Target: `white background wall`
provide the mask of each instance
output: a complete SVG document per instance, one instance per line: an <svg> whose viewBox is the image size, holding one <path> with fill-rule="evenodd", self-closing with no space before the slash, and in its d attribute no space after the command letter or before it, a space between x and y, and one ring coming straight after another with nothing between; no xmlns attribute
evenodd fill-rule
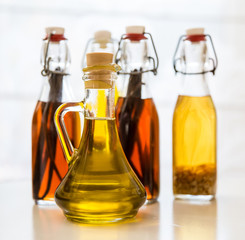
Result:
<svg viewBox="0 0 245 240"><path fill-rule="evenodd" d="M245 55L245 0L208 0L204 1L200 0L130 0L117 1L105 0L66 0L0 0L0 158L0 181L31 178L31 122L34 109L42 84L40 60L40 52L45 26L65 26L72 58L71 81L75 95L79 100L82 91L81 70L81 59L87 39L91 37L96 30L106 29L112 32L114 38L119 38L124 31L126 25L145 25L147 31L151 32L154 38L160 59L160 67L157 79L151 82L151 89L159 111L161 128L161 162L162 190L170 191L171 181L171 127L172 115L177 95L178 85L172 67L172 57L179 37L186 28L203 26L213 38L219 60L219 64L216 77L210 83L211 92L217 109L218 119L218 163L219 179L245 173ZM227 186L218 187L220 193Z"/></svg>

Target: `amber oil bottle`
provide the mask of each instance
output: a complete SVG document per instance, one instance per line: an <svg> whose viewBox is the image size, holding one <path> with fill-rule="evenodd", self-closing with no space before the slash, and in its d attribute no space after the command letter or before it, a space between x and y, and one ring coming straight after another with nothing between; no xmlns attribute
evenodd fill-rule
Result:
<svg viewBox="0 0 245 240"><path fill-rule="evenodd" d="M212 41L210 35L205 35L203 29L188 29L187 34L180 39L181 48L180 58L175 58L174 67L178 73L176 66L182 66L181 72L182 76L182 87L175 108L173 118L173 191L175 198L181 199L200 200L210 200L215 197L216 189L216 112L214 104L211 97L207 83L206 75L211 72L214 72L217 66L217 60L215 52L215 60L211 61L207 53L207 40Z"/></svg>

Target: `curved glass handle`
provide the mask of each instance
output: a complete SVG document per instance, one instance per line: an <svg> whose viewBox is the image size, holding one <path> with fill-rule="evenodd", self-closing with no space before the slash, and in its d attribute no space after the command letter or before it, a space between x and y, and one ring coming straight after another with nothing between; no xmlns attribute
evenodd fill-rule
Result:
<svg viewBox="0 0 245 240"><path fill-rule="evenodd" d="M81 103L65 103L58 107L55 113L54 120L58 136L61 143L62 148L66 159L69 165L73 154L75 150L68 135L64 120L64 117L66 113L71 112L79 112L84 113L83 108L83 102L79 102Z"/></svg>

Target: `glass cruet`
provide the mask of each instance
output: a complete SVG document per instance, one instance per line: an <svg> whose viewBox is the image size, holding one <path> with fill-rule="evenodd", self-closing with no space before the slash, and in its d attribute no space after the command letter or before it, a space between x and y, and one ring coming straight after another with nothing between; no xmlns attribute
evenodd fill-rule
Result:
<svg viewBox="0 0 245 240"><path fill-rule="evenodd" d="M122 85L118 84L120 93L116 107L116 119L120 140L126 156L133 169L144 186L147 193L147 203L152 203L156 201L159 195L160 189L160 177L159 120L156 106L149 89L149 85L157 73L158 63L158 59L157 54L151 34L145 32L144 26L130 26L126 28L126 34L122 35L121 39L116 57L116 62L120 62L122 69L119 73L119 81ZM149 41L150 39L155 53L155 57L150 57L149 52L150 46Z"/></svg>
<svg viewBox="0 0 245 240"><path fill-rule="evenodd" d="M188 29L187 34L181 37L174 56L174 68L176 72L180 72L182 76L182 86L175 108L173 118L173 191L175 198L195 200L210 200L214 198L216 191L216 110L209 91L206 76L210 72L214 74L217 67L217 59L211 37L204 34L204 29ZM208 54L208 40L213 50ZM213 51L214 60L209 54Z"/></svg>
<svg viewBox="0 0 245 240"><path fill-rule="evenodd" d="M55 195L55 200L58 206L63 210L66 217L70 220L86 223L100 224L121 221L133 217L137 214L139 207L144 204L146 197L145 189L131 168L122 149L117 130L115 121L114 98L114 86L116 77L116 73L119 69L118 65L112 63L113 54L107 53L89 53L87 56L87 63L88 67L84 69L84 78L86 92L84 101L79 104L75 103L71 103L65 104L59 107L55 115L55 123L60 140L69 165L69 171L57 189ZM75 111L82 112L84 116L84 126L80 146L76 150L72 145L66 132L63 117L68 111Z"/></svg>
<svg viewBox="0 0 245 240"><path fill-rule="evenodd" d="M46 30L46 37L43 42L41 58L43 81L42 90L34 112L32 122L32 182L33 198L36 204L54 204L54 194L56 189L69 168L66 161L58 138L53 119L54 114L57 108L64 102L69 102L74 100L70 86L69 77L70 56L67 44L67 40L64 36L64 28L58 27L48 27ZM73 144L77 147L80 141L81 134L79 134L80 124L79 115L78 115L72 113L66 116L65 120L67 127L67 131Z"/></svg>

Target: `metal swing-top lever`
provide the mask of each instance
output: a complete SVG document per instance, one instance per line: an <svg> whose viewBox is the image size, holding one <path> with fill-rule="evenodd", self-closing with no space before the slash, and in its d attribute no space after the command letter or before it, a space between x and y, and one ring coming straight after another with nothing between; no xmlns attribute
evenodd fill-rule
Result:
<svg viewBox="0 0 245 240"><path fill-rule="evenodd" d="M119 61L120 63L120 57L118 57L120 51L121 52L122 51L121 44L123 40L128 39L134 41L139 41L145 39L147 39L146 35L148 35L150 37L154 52L156 58L149 56L146 57L151 61L152 61L153 68L148 70L133 72L118 72L118 74L120 74L127 75L127 74L131 75L135 75L144 73L149 72L153 72L154 75L157 75L157 71L159 66L159 60L155 45L151 34L147 32L145 32L145 27L141 26L129 26L131 27L127 27L126 30L127 33L122 35L118 44L118 49L115 55L115 62L117 65Z"/></svg>
<svg viewBox="0 0 245 240"><path fill-rule="evenodd" d="M44 58L44 65L42 70L41 73L42 76L47 76L51 73L53 73L63 75L68 75L70 74L58 71L54 71L49 69L50 63L50 61L53 59L50 57L47 59L49 47L50 42L54 41L57 42L61 41L62 40L66 40L66 38L64 38L64 28L58 27L48 27L50 28L46 28L46 33L47 35L45 39L43 40L47 40L47 44L45 49Z"/></svg>
<svg viewBox="0 0 245 240"><path fill-rule="evenodd" d="M176 74L179 73L186 75L190 75L205 74L209 72L213 73L214 76L218 65L218 61L216 53L211 36L208 34L204 34L204 29L198 28L196 29L189 29L189 33L187 29L187 34L185 35L180 36L174 55L173 60L173 67ZM215 59L209 57L208 60L212 62L212 69L200 72L194 73L190 73L182 71L177 69L177 63L183 59L180 57L176 58L177 52L178 54L179 46L181 45L182 41L184 41L188 40L192 42L206 41L206 38L208 38L211 44L214 56Z"/></svg>

